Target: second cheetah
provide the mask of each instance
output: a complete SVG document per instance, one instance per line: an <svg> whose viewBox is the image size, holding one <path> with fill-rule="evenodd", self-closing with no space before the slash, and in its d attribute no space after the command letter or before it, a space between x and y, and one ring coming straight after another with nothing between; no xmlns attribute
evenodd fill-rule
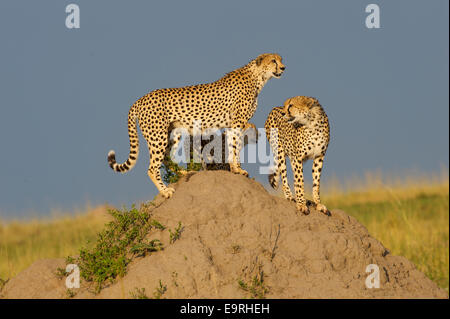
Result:
<svg viewBox="0 0 450 319"><path fill-rule="evenodd" d="M330 215L330 211L320 202L320 180L324 157L329 143L330 135L328 118L318 100L312 97L299 96L287 99L282 107L276 107L272 109L265 123L266 134L272 149L274 156L274 162L275 166L274 171L269 177L269 182L273 188L277 188L280 174L283 185L283 191L286 198L296 202L297 210L305 214L309 214L309 210L305 199L304 192L303 163L309 159L314 160L312 169L313 181L313 201L316 206L317 210L325 214ZM287 180L286 163L285 158L287 155L290 159L294 176L295 200L293 197Z"/></svg>

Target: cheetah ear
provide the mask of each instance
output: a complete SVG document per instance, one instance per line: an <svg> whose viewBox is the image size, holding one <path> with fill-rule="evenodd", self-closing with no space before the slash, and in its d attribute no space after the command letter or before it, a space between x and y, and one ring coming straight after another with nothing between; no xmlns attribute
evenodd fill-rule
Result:
<svg viewBox="0 0 450 319"><path fill-rule="evenodd" d="M283 111L286 113L288 110L291 105L292 107L292 100L293 99L289 98L284 102L283 109Z"/></svg>
<svg viewBox="0 0 450 319"><path fill-rule="evenodd" d="M266 56L266 54L262 54L256 58L256 65L259 66L260 66L263 60Z"/></svg>

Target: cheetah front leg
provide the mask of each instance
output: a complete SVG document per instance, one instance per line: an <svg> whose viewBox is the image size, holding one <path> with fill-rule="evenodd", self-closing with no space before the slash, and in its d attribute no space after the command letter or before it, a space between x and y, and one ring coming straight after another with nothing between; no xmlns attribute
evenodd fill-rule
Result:
<svg viewBox="0 0 450 319"><path fill-rule="evenodd" d="M326 214L327 216L331 215L329 211L325 206L326 205L321 204L320 197L320 180L323 163L324 156L319 156L314 159L312 170L313 184L313 200L316 206L316 209L322 213Z"/></svg>
<svg viewBox="0 0 450 319"><path fill-rule="evenodd" d="M302 161L294 158L291 158L291 162L292 168L294 175L294 186L296 198L296 206L298 211L306 215L310 214L309 213L309 210L306 204L306 202L304 194L304 186L303 169L303 165Z"/></svg>
<svg viewBox="0 0 450 319"><path fill-rule="evenodd" d="M248 177L248 172L241 168L240 163L240 152L242 148L243 144L243 128L245 127L245 123L233 123L230 132L232 134L227 135L227 139L228 149L231 150L232 156L230 163L230 170L232 173L244 175L244 176Z"/></svg>

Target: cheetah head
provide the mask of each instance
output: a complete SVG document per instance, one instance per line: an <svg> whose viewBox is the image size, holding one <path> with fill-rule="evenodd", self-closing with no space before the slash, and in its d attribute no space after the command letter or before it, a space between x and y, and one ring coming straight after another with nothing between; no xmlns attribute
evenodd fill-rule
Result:
<svg viewBox="0 0 450 319"><path fill-rule="evenodd" d="M311 97L301 96L297 96L288 99L285 101L283 110L285 115L283 116L288 122L293 124L297 127L306 125L312 121L315 117L315 108L318 107L320 108L320 105L317 99Z"/></svg>
<svg viewBox="0 0 450 319"><path fill-rule="evenodd" d="M277 54L266 53L260 55L255 59L255 63L257 72L263 79L263 80L267 80L273 77L279 78L285 70L285 66L282 62L281 56Z"/></svg>

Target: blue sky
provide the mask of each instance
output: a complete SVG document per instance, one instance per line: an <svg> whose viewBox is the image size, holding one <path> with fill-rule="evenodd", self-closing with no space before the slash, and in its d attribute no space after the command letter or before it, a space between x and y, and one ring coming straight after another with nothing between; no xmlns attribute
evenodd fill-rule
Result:
<svg viewBox="0 0 450 319"><path fill-rule="evenodd" d="M448 1L183 1L56 1L39 1L8 0L0 2L0 216L21 217L31 212L45 214L52 208L74 209L88 202L120 205L153 198L157 191L147 176L148 153L141 135L141 152L136 168L124 175L115 173L107 166L106 155L111 148L115 150L119 161L125 161L129 148L126 121L128 109L135 100L153 89L211 82L265 52L278 52L287 68L282 78L270 80L260 95L257 112L251 121L261 128L272 107L279 105L288 97L302 95L317 96L329 116L332 136L323 173L324 180L333 174L340 178L379 169L389 173L415 169L425 172L439 171L442 165L448 167L449 155ZM65 26L65 6L70 3L79 4L82 28L69 30ZM381 29L365 28L365 6L377 2L381 11ZM243 164L252 176L265 183L266 176L258 175L258 164ZM304 172L309 176L309 165Z"/></svg>

